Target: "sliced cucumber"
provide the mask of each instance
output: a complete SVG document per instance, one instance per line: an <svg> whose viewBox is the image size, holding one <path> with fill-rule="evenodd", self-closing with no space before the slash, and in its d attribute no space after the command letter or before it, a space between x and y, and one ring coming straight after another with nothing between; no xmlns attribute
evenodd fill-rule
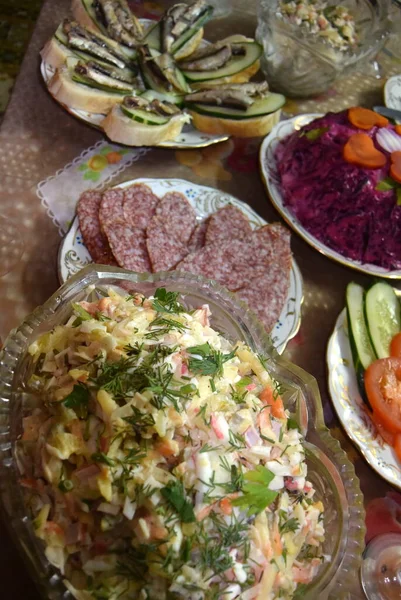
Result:
<svg viewBox="0 0 401 600"><path fill-rule="evenodd" d="M254 102L248 109L244 111L237 109L228 108L216 106L211 106L188 102L185 103L188 108L198 113L213 117L240 120L260 117L274 112L280 109L285 104L285 97L280 94L271 93L267 97L256 100Z"/></svg>
<svg viewBox="0 0 401 600"><path fill-rule="evenodd" d="M364 312L364 300L365 292L364 288L356 283L352 282L347 286L346 293L346 304L350 342L356 371L360 364L364 371L377 358L370 339Z"/></svg>
<svg viewBox="0 0 401 600"><path fill-rule="evenodd" d="M380 282L375 284L367 291L365 299L365 314L369 333L372 345L378 358L385 358L389 356L390 343L392 339L401 329L401 313L399 300L392 286L384 282Z"/></svg>
<svg viewBox="0 0 401 600"><path fill-rule="evenodd" d="M63 24L60 24L55 33L54 36L60 43L68 47L68 38L64 32L63 29Z"/></svg>
<svg viewBox="0 0 401 600"><path fill-rule="evenodd" d="M108 34L107 33L106 29L102 23L98 20L96 12L93 6L93 0L81 0L84 8L96 27L100 29L104 34Z"/></svg>
<svg viewBox="0 0 401 600"><path fill-rule="evenodd" d="M182 105L184 100L184 95L176 92L169 92L162 86L159 83L153 75L151 71L145 65L141 64L140 69L141 75L146 88L148 88L150 93L154 91L163 96L164 100L178 105Z"/></svg>
<svg viewBox="0 0 401 600"><path fill-rule="evenodd" d="M145 36L144 41L149 47L161 53L161 42L160 35L161 37L161 32L160 21L149 28L148 32Z"/></svg>
<svg viewBox="0 0 401 600"><path fill-rule="evenodd" d="M154 126L158 126L166 124L170 119L167 117L136 108L135 109L131 108L121 105L121 109L124 114L128 117L134 120L144 124Z"/></svg>
<svg viewBox="0 0 401 600"><path fill-rule="evenodd" d="M72 80L83 85L96 89L120 95L121 96L131 95L133 92L133 87L127 87L123 89L115 88L95 81L91 79L81 75L73 71L71 74Z"/></svg>
<svg viewBox="0 0 401 600"><path fill-rule="evenodd" d="M198 82L214 80L234 75L247 69L259 59L262 53L262 46L254 41L245 41L240 43L233 43L230 45L234 48L244 48L245 52L245 55L239 56L232 56L226 64L221 68L209 71L190 71L184 70L182 71L184 75L189 81Z"/></svg>
<svg viewBox="0 0 401 600"><path fill-rule="evenodd" d="M190 38L194 36L199 29L212 17L213 7L209 6L201 16L195 21L191 27L187 29L184 33L175 40L170 49L170 54L174 55ZM161 33L162 29L160 21L149 30L145 38L145 43L155 50L162 51L161 38Z"/></svg>

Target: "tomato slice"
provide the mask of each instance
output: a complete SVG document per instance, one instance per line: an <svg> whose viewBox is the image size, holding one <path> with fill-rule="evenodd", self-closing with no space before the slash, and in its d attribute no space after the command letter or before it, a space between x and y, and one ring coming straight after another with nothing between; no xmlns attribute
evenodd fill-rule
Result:
<svg viewBox="0 0 401 600"><path fill-rule="evenodd" d="M395 357L391 357L377 360L372 363L365 372L364 378L366 391L368 399L373 411L378 418L380 423L391 433L396 433L401 432L401 358Z"/></svg>
<svg viewBox="0 0 401 600"><path fill-rule="evenodd" d="M400 332L393 337L390 344L390 356L395 357L401 358L401 332Z"/></svg>
<svg viewBox="0 0 401 600"><path fill-rule="evenodd" d="M399 460L401 461L401 434L399 434L395 436L395 440L393 445L398 459Z"/></svg>
<svg viewBox="0 0 401 600"><path fill-rule="evenodd" d="M393 446L394 446L395 438L397 434L391 433L387 430L383 424L383 423L377 415L376 413L372 413L371 417L377 429L377 430L383 439L388 445Z"/></svg>

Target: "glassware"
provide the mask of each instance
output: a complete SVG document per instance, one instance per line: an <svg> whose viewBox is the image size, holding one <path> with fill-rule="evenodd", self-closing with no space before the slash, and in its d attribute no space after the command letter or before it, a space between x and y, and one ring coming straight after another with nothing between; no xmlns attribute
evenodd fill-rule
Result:
<svg viewBox="0 0 401 600"><path fill-rule="evenodd" d="M139 274L107 266L90 265L71 278L42 306L36 309L6 340L0 358L0 494L8 525L15 541L23 551L32 575L45 597L55 600L66 598L61 576L46 560L41 543L35 536L24 503L22 492L18 482L18 469L15 445L21 430L21 418L32 400L24 385L30 362L27 353L28 346L38 335L67 320L71 313L71 302L83 300L90 294L100 294L110 286L122 287L130 293L135 290L150 296L158 286L180 292L181 301L189 308L209 303L213 317L212 326L232 340L243 340L256 351L265 354L269 371L278 382L283 383L286 390L284 399L291 412L296 414L299 426L305 437L305 449L308 466L308 478L315 487L317 496L325 504L324 523L327 534L322 553L329 557L314 580L303 592L302 598L309 600L339 599L344 595L360 565L365 533L363 499L353 465L324 424L322 406L316 380L301 369L288 362L276 353L263 327L244 303L215 283L195 275L176 272L149 274Z"/></svg>
<svg viewBox="0 0 401 600"><path fill-rule="evenodd" d="M364 553L364 558L361 569L361 577L362 585L366 595L369 600L399 600L401 597L401 534L391 533L377 536L370 542Z"/></svg>
<svg viewBox="0 0 401 600"><path fill-rule="evenodd" d="M231 13L232 7L232 0L208 0L208 4L213 5L213 18L223 18L227 16Z"/></svg>
<svg viewBox="0 0 401 600"><path fill-rule="evenodd" d="M371 58L375 57L384 44L391 29L389 14L389 0L343 0L340 5L347 8L354 17L356 24L356 30L359 40L355 48L342 51L331 46L320 35L310 33L279 15L279 0L261 0L260 5L256 38L263 46L264 51L261 62L262 69L272 89L293 97L307 97L320 94L327 90L342 73L362 61L368 62ZM335 6L339 3L330 1L328 5Z"/></svg>
<svg viewBox="0 0 401 600"><path fill-rule="evenodd" d="M0 216L0 277L4 276L14 268L21 258L24 251L24 244L21 235L21 233L18 228L13 222L13 221L3 216Z"/></svg>

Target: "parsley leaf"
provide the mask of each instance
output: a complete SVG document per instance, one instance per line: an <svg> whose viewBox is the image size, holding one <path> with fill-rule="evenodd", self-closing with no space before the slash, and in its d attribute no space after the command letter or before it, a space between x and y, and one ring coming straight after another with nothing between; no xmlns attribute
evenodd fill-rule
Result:
<svg viewBox="0 0 401 600"><path fill-rule="evenodd" d="M169 292L164 288L157 288L154 294L153 307L158 313L176 313L185 312L184 308L177 300L180 292Z"/></svg>
<svg viewBox="0 0 401 600"><path fill-rule="evenodd" d="M297 420L291 417L287 419L287 428L288 430L295 429L299 430L299 426Z"/></svg>
<svg viewBox="0 0 401 600"><path fill-rule="evenodd" d="M375 188L378 191L388 191L396 188L399 187L397 182L390 177L387 177L382 180L378 182Z"/></svg>
<svg viewBox="0 0 401 600"><path fill-rule="evenodd" d="M264 466L260 465L255 469L244 474L244 483L242 489L243 495L231 501L232 505L242 507L248 507L248 515L257 514L261 512L274 501L278 494L276 491L269 490L268 486L274 478L274 474Z"/></svg>
<svg viewBox="0 0 401 600"><path fill-rule="evenodd" d="M72 408L80 419L84 419L87 417L88 409L88 405L90 396L88 388L83 384L75 384L72 391L64 398L63 403L67 408Z"/></svg>
<svg viewBox="0 0 401 600"><path fill-rule="evenodd" d="M308 140L313 141L315 141L320 138L323 134L329 130L329 128L327 127L321 127L323 128L318 128L312 129L306 132L302 131L299 137L301 137L305 136Z"/></svg>
<svg viewBox="0 0 401 600"><path fill-rule="evenodd" d="M185 496L185 490L182 482L178 481L168 483L168 486L161 489L161 493L163 497L168 503L177 513L183 523L188 523L195 522L196 520L192 504Z"/></svg>

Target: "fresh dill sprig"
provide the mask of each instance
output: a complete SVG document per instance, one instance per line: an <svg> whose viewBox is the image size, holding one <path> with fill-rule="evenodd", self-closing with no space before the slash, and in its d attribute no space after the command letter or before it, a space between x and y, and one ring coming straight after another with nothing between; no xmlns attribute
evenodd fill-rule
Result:
<svg viewBox="0 0 401 600"><path fill-rule="evenodd" d="M235 351L225 354L224 354L219 351L212 348L208 342L207 343L187 348L188 354L193 355L189 358L188 365L189 369L193 374L207 375L214 377L222 375L223 367L224 363L231 359L235 356Z"/></svg>

